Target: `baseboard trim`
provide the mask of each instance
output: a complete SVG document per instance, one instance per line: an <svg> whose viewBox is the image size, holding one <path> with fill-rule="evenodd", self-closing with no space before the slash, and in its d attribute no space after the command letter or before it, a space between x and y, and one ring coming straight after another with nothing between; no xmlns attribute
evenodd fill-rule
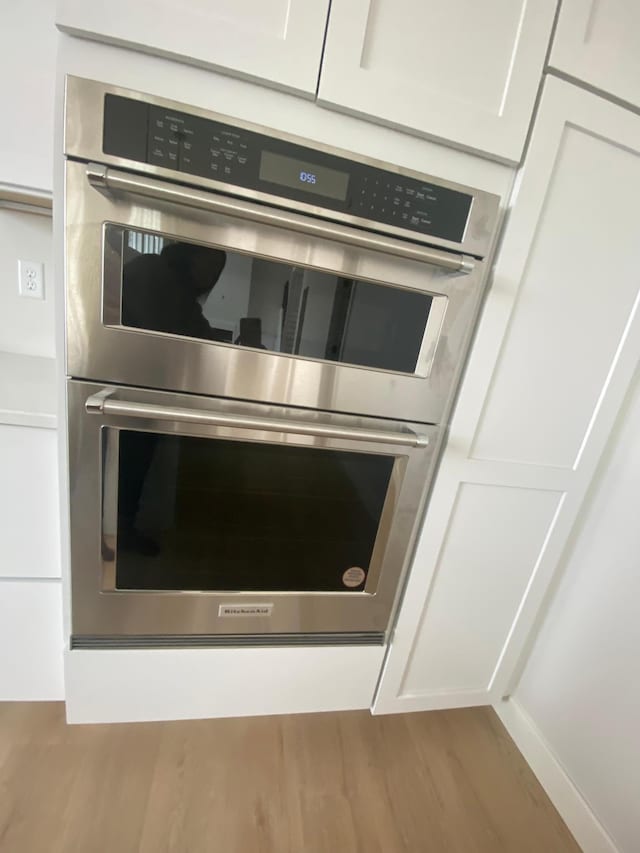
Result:
<svg viewBox="0 0 640 853"><path fill-rule="evenodd" d="M612 840L553 753L536 725L520 704L511 698L494 705L494 709L510 735L575 838L577 842L585 853L621 853Z"/></svg>

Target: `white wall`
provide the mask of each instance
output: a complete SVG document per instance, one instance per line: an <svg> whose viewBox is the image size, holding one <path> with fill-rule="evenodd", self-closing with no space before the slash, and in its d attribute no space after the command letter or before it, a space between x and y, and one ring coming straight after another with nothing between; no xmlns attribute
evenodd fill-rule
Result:
<svg viewBox="0 0 640 853"><path fill-rule="evenodd" d="M55 77L56 33L54 23L55 0L21 0L17 2L2 0L0 17L0 103L2 107L2 132L0 136L0 181L48 190L52 189L53 127Z"/></svg>
<svg viewBox="0 0 640 853"><path fill-rule="evenodd" d="M562 578L514 696L530 717L564 769L622 853L636 853L640 848L640 812L637 801L640 790L640 609L640 374L624 407L579 522L565 560Z"/></svg>
<svg viewBox="0 0 640 853"><path fill-rule="evenodd" d="M55 357L53 302L54 281L52 265L52 222L49 216L25 213L7 209L0 209L0 323L0 350L36 356ZM45 263L44 284L45 300L39 300L22 297L18 292L18 259Z"/></svg>

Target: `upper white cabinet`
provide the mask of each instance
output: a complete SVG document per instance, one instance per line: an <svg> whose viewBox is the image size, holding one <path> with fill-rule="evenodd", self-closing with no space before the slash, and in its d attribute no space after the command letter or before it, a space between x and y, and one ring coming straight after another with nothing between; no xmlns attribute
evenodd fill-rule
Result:
<svg viewBox="0 0 640 853"><path fill-rule="evenodd" d="M24 0L16 3L2 3L0 7L0 54L3 72L0 76L0 100L3 112L3 131L0 135L0 183L13 184L50 192L53 184L53 164L54 86L56 59L56 30L54 22L54 3L50 0ZM13 290L13 280L8 278L5 293Z"/></svg>
<svg viewBox="0 0 640 853"><path fill-rule="evenodd" d="M382 713L492 703L507 694L552 579L559 569L601 457L640 362L640 280L637 267L638 220L637 201L640 194L640 115L550 75L545 86L489 291L460 394L377 695L375 710Z"/></svg>
<svg viewBox="0 0 640 853"><path fill-rule="evenodd" d="M550 36L557 0L450 0L444 4L441 0L332 0L318 99L320 103L431 137L506 161L519 162L529 125Z"/></svg>
<svg viewBox="0 0 640 853"><path fill-rule="evenodd" d="M562 0L561 7L549 64L556 69L636 106L640 106L640 0Z"/></svg>
<svg viewBox="0 0 640 853"><path fill-rule="evenodd" d="M66 32L113 43L234 73L239 76L264 80L278 87L313 97L316 91L329 0L168 0L112 0L106 5L85 0L58 0L56 24Z"/></svg>

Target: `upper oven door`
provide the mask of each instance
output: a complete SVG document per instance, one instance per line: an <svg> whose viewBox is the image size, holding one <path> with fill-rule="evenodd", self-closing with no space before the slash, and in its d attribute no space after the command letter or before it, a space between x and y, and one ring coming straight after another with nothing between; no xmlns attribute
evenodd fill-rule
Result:
<svg viewBox="0 0 640 853"><path fill-rule="evenodd" d="M70 161L66 166L67 374L78 378L422 422L440 423L462 361L480 294L482 263L466 264L459 255L393 240L353 229L132 174L103 171L101 185L92 166Z"/></svg>

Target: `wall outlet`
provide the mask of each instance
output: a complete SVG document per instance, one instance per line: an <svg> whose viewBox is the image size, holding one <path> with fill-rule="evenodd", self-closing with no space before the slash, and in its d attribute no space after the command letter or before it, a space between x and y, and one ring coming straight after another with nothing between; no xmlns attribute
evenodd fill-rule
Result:
<svg viewBox="0 0 640 853"><path fill-rule="evenodd" d="M19 292L21 296L38 299L44 299L44 263L21 260L18 261L19 281Z"/></svg>

